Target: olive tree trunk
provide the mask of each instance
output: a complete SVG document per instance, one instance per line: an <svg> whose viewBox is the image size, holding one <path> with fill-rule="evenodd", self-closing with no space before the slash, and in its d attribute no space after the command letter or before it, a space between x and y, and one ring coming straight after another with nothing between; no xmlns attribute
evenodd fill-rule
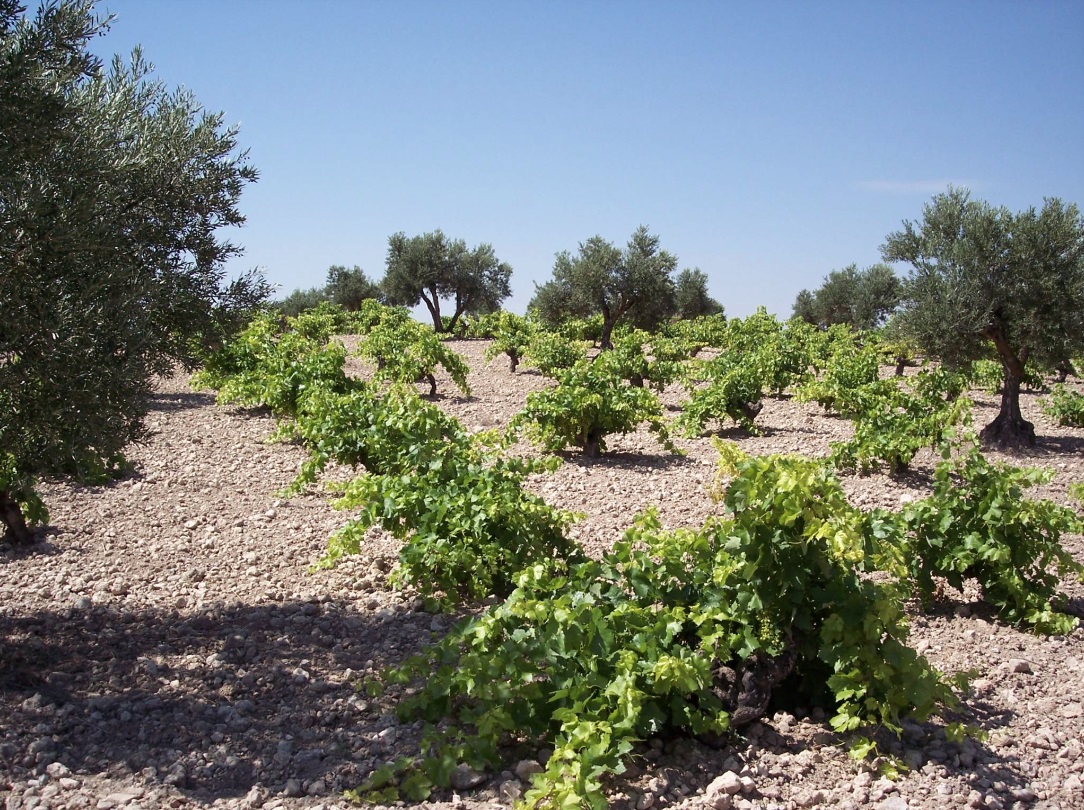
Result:
<svg viewBox="0 0 1084 810"><path fill-rule="evenodd" d="M1002 450L1021 449L1035 447L1036 439L1034 425L1023 418L1020 406L1020 392L1024 377L1025 365L1029 351L1026 347L1017 353L1012 350L1001 329L993 328L988 334L993 341L1005 373L1000 412L997 417L979 433L983 446Z"/></svg>
<svg viewBox="0 0 1084 810"><path fill-rule="evenodd" d="M609 350L613 348L612 339L612 333L617 321L617 316L611 317L604 316L603 326L601 332L599 344L601 350Z"/></svg>

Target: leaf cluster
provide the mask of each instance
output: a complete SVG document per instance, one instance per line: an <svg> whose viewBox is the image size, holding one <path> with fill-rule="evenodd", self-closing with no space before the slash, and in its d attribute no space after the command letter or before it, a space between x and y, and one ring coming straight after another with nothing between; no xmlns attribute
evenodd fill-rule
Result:
<svg viewBox="0 0 1084 810"><path fill-rule="evenodd" d="M677 426L688 436L700 435L713 420L731 419L748 432L758 433L754 420L761 410L765 384L763 372L756 362L757 355L741 356L735 352L726 352L706 362L698 363L689 373L686 383L690 397L683 405ZM707 384L698 387L698 382Z"/></svg>
<svg viewBox="0 0 1084 810"><path fill-rule="evenodd" d="M336 340L328 344L326 335L332 327L331 316L318 311L288 319L284 328L277 317L269 313L258 315L243 331L206 359L202 370L193 375L192 385L197 388L210 388L218 391L218 401L250 407L265 407L278 417L295 417L304 395L317 387L343 392L348 385L345 369L346 348Z"/></svg>
<svg viewBox="0 0 1084 810"><path fill-rule="evenodd" d="M727 345L728 336L726 315L720 314L705 315L689 319L675 320L663 326L659 331L656 339L665 339L682 348L681 353L683 357L694 357L706 347L721 348Z"/></svg>
<svg viewBox="0 0 1084 810"><path fill-rule="evenodd" d="M392 583L413 586L422 593L452 599L477 600L492 594L505 595L511 590L511 577L519 569L539 559L577 558L580 552L564 535L573 515L553 508L523 487L527 474L552 468L552 462L523 460L501 456L502 445L491 436L470 436L455 419L420 399L414 390L399 383L382 392L375 383L359 383L346 393L318 391L306 399L292 430L311 452L294 487L314 482L330 460L365 470L344 486L335 506L360 512L332 536L321 564L329 567L345 554L360 554L367 531L377 524L404 543Z"/></svg>
<svg viewBox="0 0 1084 810"><path fill-rule="evenodd" d="M838 470L856 470L866 475L885 465L892 474L905 471L918 451L926 447L938 448L950 439L955 426L970 422L970 400L959 395L962 386L960 376L938 368L924 369L917 375L910 390L894 380L881 380L866 385L852 399L853 405L849 414L854 424L854 433L848 441L832 443L831 461Z"/></svg>
<svg viewBox="0 0 1084 810"><path fill-rule="evenodd" d="M924 718L956 701L947 682L908 646L897 592L860 575L873 562L883 519L850 509L842 492L820 464L792 457L739 458L725 497L726 514L697 529L664 530L653 512L642 515L603 560L539 561L516 574L515 589L506 600L460 626L432 650L383 676L387 682L415 684L417 690L399 706L403 719L426 721L425 757L416 762L404 761L361 787L359 796L396 778L419 798L448 781L454 762L484 767L498 763L502 744L523 739L551 744L555 752L524 798L528 807L606 807L601 779L608 773L619 773L635 742L674 731L717 737L765 712L773 691L819 700L834 709L833 726L848 731L870 723L898 730L902 717ZM399 798L384 790L383 800Z"/></svg>
<svg viewBox="0 0 1084 810"><path fill-rule="evenodd" d="M357 344L357 354L375 363L377 367L376 378L381 380L411 383L421 380L429 380L431 397L436 394L435 372L438 366L446 371L460 391L469 396L470 390L467 378L470 370L464 359L452 349L430 328L407 317L382 317Z"/></svg>
<svg viewBox="0 0 1084 810"><path fill-rule="evenodd" d="M536 328L528 319L506 311L502 311L490 317L493 325L489 329L493 341L484 354L484 358L487 362L502 353L508 356L510 371L514 372L522 358L528 353Z"/></svg>
<svg viewBox="0 0 1084 810"><path fill-rule="evenodd" d="M1042 404L1043 412L1057 421L1060 426L1084 427L1084 396L1068 388L1061 383L1053 387L1050 397Z"/></svg>
<svg viewBox="0 0 1084 810"><path fill-rule="evenodd" d="M541 329L534 332L530 338L525 356L526 361L547 377L556 378L560 372L570 369L578 363L586 360L587 355L585 343L574 340L552 331Z"/></svg>
<svg viewBox="0 0 1084 810"><path fill-rule="evenodd" d="M582 360L570 369L557 372L557 386L528 394L525 406L512 420L510 431L524 430L547 451L561 451L571 446L580 448L588 457L596 457L606 450L605 438L615 433L630 433L646 422L666 449L677 452L669 439L668 429L662 413L662 406L656 394L646 388L630 385L621 376L620 359L612 356L612 352L603 352L593 360Z"/></svg>
<svg viewBox="0 0 1084 810"><path fill-rule="evenodd" d="M669 347L664 344L657 348L659 341L646 331L638 329L625 329L615 332L613 339L613 346L607 353L607 362L613 367L617 374L634 386L642 387L646 385L659 392L683 375L685 369L684 358L667 357L666 351Z"/></svg>
<svg viewBox="0 0 1084 810"><path fill-rule="evenodd" d="M998 393L1003 389L1006 378L1006 372L1001 362L987 358L981 358L963 366L963 372L970 385L992 395ZM1025 366L1022 383L1028 390L1035 391L1044 390L1045 384L1042 375L1034 365Z"/></svg>
<svg viewBox="0 0 1084 810"><path fill-rule="evenodd" d="M879 380L880 356L874 345L861 345L853 340L836 344L819 377L809 380L797 389L797 398L801 401L815 401L827 410L845 416L851 416L866 410L865 400L871 397L877 399L895 387L893 383Z"/></svg>
<svg viewBox="0 0 1084 810"><path fill-rule="evenodd" d="M1050 472L988 462L972 440L956 458L948 457L936 466L933 494L907 507L901 517L913 583L925 601L930 599L935 589L934 576L942 577L958 589L967 578L975 578L983 588L983 599L996 607L1001 617L1010 623L1030 626L1038 632L1069 633L1079 621L1059 611L1065 599L1057 591L1059 575L1083 575L1084 569L1059 543L1063 534L1084 532L1084 520L1073 510L1050 501L1025 497L1024 490L1051 480Z"/></svg>

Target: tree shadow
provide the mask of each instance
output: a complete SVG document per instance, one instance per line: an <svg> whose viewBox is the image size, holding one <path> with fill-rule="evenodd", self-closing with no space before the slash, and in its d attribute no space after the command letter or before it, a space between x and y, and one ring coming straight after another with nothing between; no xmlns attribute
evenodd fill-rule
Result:
<svg viewBox="0 0 1084 810"><path fill-rule="evenodd" d="M1074 616L1080 619L1084 624L1084 597L1074 597L1066 599L1061 607L1062 611L1068 615Z"/></svg>
<svg viewBox="0 0 1084 810"><path fill-rule="evenodd" d="M1084 455L1084 437L1068 436L1047 436L1039 435L1037 439L1036 446L1029 451L1036 455L1048 456L1053 455Z"/></svg>
<svg viewBox="0 0 1084 810"><path fill-rule="evenodd" d="M213 406L216 401L214 394L200 391L193 392L155 393L149 399L149 410L161 412L176 412ZM270 409L237 409L246 412L254 413L260 411L268 414Z"/></svg>
<svg viewBox="0 0 1084 810"><path fill-rule="evenodd" d="M928 469L918 469L910 467L902 470L889 470L888 477L893 481L914 489L927 490L932 489L934 482L934 478L933 471Z"/></svg>
<svg viewBox="0 0 1084 810"><path fill-rule="evenodd" d="M200 802L242 796L258 784L276 793L294 778L303 791L318 783L314 795L353 786L390 753L391 745L377 733L395 723L385 707L357 695L354 681L363 674L399 662L431 641L430 616L405 610L370 613L335 603L290 603L207 608L185 613L169 610L130 610L108 606L41 611L26 615L0 615L0 689L0 767L17 779L44 772L49 763L60 762L76 773L141 777L149 785L173 784Z"/></svg>
<svg viewBox="0 0 1084 810"><path fill-rule="evenodd" d="M30 545L19 545L0 540L0 565L25 560L29 558L44 558L69 553L71 549L58 547L49 539L60 535L60 528L50 525L32 527L32 530L36 542Z"/></svg>
<svg viewBox="0 0 1084 810"><path fill-rule="evenodd" d="M643 453L627 451L606 451L601 456L594 458L584 455L581 451L564 450L555 454L569 464L581 467L600 467L606 469L624 470L636 472L648 469L659 470L666 470L678 468L694 463L688 457L669 453L663 454Z"/></svg>

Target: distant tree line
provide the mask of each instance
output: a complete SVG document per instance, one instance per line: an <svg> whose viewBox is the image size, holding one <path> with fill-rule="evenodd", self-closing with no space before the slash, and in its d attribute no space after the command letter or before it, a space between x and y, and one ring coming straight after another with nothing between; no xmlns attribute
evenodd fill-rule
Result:
<svg viewBox="0 0 1084 810"><path fill-rule="evenodd" d="M622 319L639 328L651 329L674 317L689 319L703 315L722 314L725 308L707 292L707 275L699 269L684 269L674 277L677 261L672 254L659 249L659 239L641 225L623 251L597 235L580 244L578 254L557 253L552 280L538 287L529 308L544 322L553 325L568 319L601 315L603 319L602 346L608 348L614 326ZM400 232L390 237L384 278L377 284L359 267L331 266L323 287L295 290L276 304L285 315L294 316L323 302L335 303L349 311L357 311L366 298L410 308L424 302L437 332L453 332L463 315L479 316L498 311L510 294L511 265L498 259L491 244L485 243L469 249L463 240L451 240L439 230L410 238ZM442 300L451 302L451 309L442 309Z"/></svg>

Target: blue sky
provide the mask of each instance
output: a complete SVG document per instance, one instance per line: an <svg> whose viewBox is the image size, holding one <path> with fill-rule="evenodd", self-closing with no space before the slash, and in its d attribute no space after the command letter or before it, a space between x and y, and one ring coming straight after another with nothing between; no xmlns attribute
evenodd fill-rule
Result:
<svg viewBox="0 0 1084 810"><path fill-rule="evenodd" d="M1020 210L1054 196L1084 205L1084 2L1046 2L551 2L275 0L100 0L97 11L117 15L110 33L93 45L104 56L140 45L166 85L190 88L205 107L240 125L240 139L262 176L241 198L248 223L229 237L247 250L231 269L261 266L282 291L322 285L330 264L359 265L378 280L383 274L388 235L441 230L472 245L486 241L514 268L509 309L524 311L535 286L551 277L554 254L597 234L622 245L639 224L647 224L683 267L700 267L729 314L746 315L760 305L786 317L800 288L814 288L833 268L876 263L883 238L951 182L994 204Z"/></svg>

